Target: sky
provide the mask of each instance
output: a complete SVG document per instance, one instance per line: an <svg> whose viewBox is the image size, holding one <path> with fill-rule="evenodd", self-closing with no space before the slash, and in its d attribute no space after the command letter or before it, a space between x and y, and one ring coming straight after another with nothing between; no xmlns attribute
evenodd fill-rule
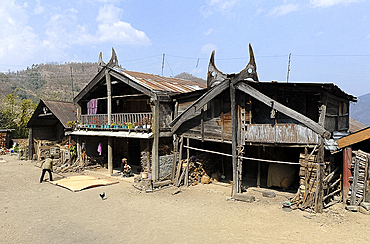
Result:
<svg viewBox="0 0 370 244"><path fill-rule="evenodd" d="M249 62L248 43L252 45L254 51L259 81L272 81L287 82L289 55L291 53L289 78L288 82L334 83L347 93L358 96L370 93L370 2L365 0L192 0L38 0L2 0L0 7L0 72L5 73L25 69L33 64L76 62L97 62L101 51L103 55L103 60L107 63L111 57L112 47L116 51L119 63L124 69L168 76L174 76L184 71L205 79L207 75L208 63L212 50L216 51L215 62L218 69L225 73L239 73Z"/></svg>

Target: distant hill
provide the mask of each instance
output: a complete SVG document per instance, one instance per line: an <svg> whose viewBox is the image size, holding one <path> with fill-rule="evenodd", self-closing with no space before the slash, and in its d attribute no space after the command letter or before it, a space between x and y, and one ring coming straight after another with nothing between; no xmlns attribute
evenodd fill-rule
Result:
<svg viewBox="0 0 370 244"><path fill-rule="evenodd" d="M196 77L188 73L184 72L182 73L181 73L175 76L175 78L179 78L188 80L198 82L205 84L206 84L206 80L205 80L201 78Z"/></svg>
<svg viewBox="0 0 370 244"><path fill-rule="evenodd" d="M370 93L363 95L358 97L358 102L350 105L350 117L368 126L370 126Z"/></svg>
<svg viewBox="0 0 370 244"><path fill-rule="evenodd" d="M21 99L31 99L33 102L38 103L39 99L43 99L65 101L72 101L73 97L77 95L81 90L98 72L98 68L97 63L65 63L63 64L52 63L48 64L35 64L25 70L7 73L0 73L0 98L8 94L13 93ZM185 79L205 83L207 81L187 73L182 73L175 77Z"/></svg>
<svg viewBox="0 0 370 244"><path fill-rule="evenodd" d="M8 73L0 73L0 95L5 95L13 93L21 99L30 99L37 103L39 99L61 100L64 101L71 101L76 94L98 73L97 63L66 63L64 64L35 64L25 70ZM72 82L73 84L73 91L72 88Z"/></svg>

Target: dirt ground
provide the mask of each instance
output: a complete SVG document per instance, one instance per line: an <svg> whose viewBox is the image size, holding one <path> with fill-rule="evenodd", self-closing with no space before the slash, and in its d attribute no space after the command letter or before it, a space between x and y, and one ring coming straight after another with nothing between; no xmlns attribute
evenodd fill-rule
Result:
<svg viewBox="0 0 370 244"><path fill-rule="evenodd" d="M231 186L211 184L184 188L177 194L173 195L176 189L172 187L163 188L153 193L142 193L133 187L131 182L127 179L113 185L92 188L77 192L72 192L64 188L46 182L39 184L41 170L31 161L19 161L16 156L1 156L6 162L0 164L0 243L206 243L342 243L369 243L370 216L346 211L342 204L336 204L321 215L298 210L287 212L283 211L281 203L289 198L290 194L277 191L277 198L265 198L260 194L264 189L249 188L248 193L256 196L256 201L251 203L229 200ZM104 191L108 199L102 200L98 195ZM56 179L62 177L54 175Z"/></svg>

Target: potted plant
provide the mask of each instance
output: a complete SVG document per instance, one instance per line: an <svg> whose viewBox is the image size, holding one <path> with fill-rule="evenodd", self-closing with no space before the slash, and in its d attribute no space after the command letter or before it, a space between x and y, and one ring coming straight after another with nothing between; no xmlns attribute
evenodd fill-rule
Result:
<svg viewBox="0 0 370 244"><path fill-rule="evenodd" d="M132 129L134 125L130 122L129 122L127 126L128 126L128 129Z"/></svg>
<svg viewBox="0 0 370 244"><path fill-rule="evenodd" d="M128 127L127 123L125 122L123 122L122 127L122 128L127 129Z"/></svg>

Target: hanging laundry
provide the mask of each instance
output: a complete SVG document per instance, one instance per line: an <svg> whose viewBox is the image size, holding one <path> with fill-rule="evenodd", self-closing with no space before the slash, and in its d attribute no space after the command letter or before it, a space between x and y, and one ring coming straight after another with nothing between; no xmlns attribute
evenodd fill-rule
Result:
<svg viewBox="0 0 370 244"><path fill-rule="evenodd" d="M99 143L97 151L99 152L99 156L101 156L102 152L102 145L103 144Z"/></svg>
<svg viewBox="0 0 370 244"><path fill-rule="evenodd" d="M88 115L93 115L97 114L98 103L98 99L91 99L87 104L87 111Z"/></svg>

